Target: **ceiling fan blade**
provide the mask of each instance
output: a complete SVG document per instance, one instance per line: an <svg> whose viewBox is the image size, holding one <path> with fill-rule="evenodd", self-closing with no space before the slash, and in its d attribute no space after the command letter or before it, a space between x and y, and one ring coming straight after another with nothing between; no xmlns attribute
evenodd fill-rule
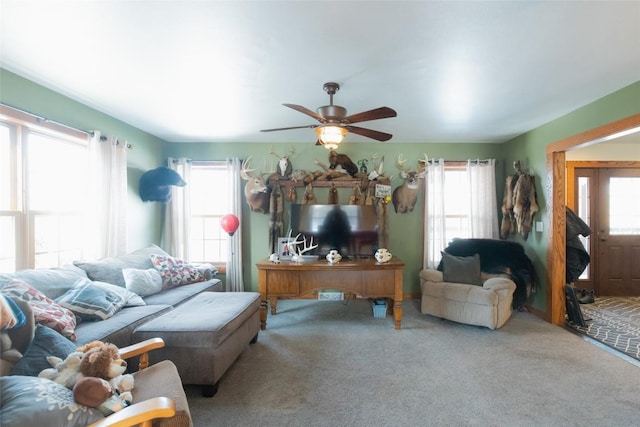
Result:
<svg viewBox="0 0 640 427"><path fill-rule="evenodd" d="M342 123L354 123L374 120L395 117L397 116L397 112L389 107L380 107L378 108L359 113L351 115L346 117L341 120Z"/></svg>
<svg viewBox="0 0 640 427"><path fill-rule="evenodd" d="M291 127L278 128L266 129L260 130L260 132L267 132L278 131L296 129L315 128L319 126L314 124L312 125L297 126Z"/></svg>
<svg viewBox="0 0 640 427"><path fill-rule="evenodd" d="M282 104L285 106L290 108L314 118L322 123L326 123L326 119L322 116L311 110L310 110L305 107L299 105L293 104Z"/></svg>
<svg viewBox="0 0 640 427"><path fill-rule="evenodd" d="M359 127L355 126L344 126L347 130L356 134L380 141L387 141L392 138L392 135L387 133Z"/></svg>

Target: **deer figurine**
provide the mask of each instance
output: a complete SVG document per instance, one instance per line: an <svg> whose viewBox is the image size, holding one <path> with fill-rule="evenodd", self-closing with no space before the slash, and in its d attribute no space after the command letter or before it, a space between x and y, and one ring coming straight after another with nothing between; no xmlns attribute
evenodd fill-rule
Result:
<svg viewBox="0 0 640 427"><path fill-rule="evenodd" d="M405 213L414 209L417 200L418 192L418 180L426 176L426 168L419 168L419 170L411 171L409 167L404 166L405 161L402 157L401 153L397 160L397 167L401 170L400 175L404 181L404 183L393 191L392 196L392 200L394 207L396 213ZM425 163L426 165L427 157L425 153L425 159L420 159L419 164Z"/></svg>

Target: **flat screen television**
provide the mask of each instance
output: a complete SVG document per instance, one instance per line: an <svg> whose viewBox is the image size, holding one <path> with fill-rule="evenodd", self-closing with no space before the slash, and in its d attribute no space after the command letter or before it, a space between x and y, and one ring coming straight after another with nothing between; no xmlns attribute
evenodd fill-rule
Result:
<svg viewBox="0 0 640 427"><path fill-rule="evenodd" d="M337 249L343 257L356 257L361 258L373 256L378 248L378 225L376 207L372 205L313 205L291 204L291 222L292 238L300 233L306 237L309 243L311 236L318 247L305 254L324 256L332 249Z"/></svg>

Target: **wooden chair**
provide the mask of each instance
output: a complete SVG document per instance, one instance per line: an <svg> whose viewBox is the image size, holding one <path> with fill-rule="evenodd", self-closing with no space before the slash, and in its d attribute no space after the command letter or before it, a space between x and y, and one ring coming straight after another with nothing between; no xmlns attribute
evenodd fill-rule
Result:
<svg viewBox="0 0 640 427"><path fill-rule="evenodd" d="M160 338L154 338L133 345L121 348L120 355L124 360L138 357L138 371L133 373L135 385L133 392L134 401L132 405L88 426L91 427L125 427L132 426L151 427L153 420L157 420L153 425L160 426L164 425L192 427L192 421L180 377L174 364L167 359L150 366L148 351L164 347L164 341Z"/></svg>

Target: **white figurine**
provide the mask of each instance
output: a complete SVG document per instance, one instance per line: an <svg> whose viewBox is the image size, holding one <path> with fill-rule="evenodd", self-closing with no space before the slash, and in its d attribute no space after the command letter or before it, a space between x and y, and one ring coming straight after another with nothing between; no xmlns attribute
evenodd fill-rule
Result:
<svg viewBox="0 0 640 427"><path fill-rule="evenodd" d="M392 255L388 250L384 248L381 248L376 251L375 255L375 259L376 259L378 263L385 263L390 261L392 257Z"/></svg>
<svg viewBox="0 0 640 427"><path fill-rule="evenodd" d="M329 251L325 258L329 263L330 264L335 264L341 261L342 257L338 251L334 249Z"/></svg>
<svg viewBox="0 0 640 427"><path fill-rule="evenodd" d="M280 263L280 258L278 254L276 253L272 253L268 258L271 263L278 264Z"/></svg>

